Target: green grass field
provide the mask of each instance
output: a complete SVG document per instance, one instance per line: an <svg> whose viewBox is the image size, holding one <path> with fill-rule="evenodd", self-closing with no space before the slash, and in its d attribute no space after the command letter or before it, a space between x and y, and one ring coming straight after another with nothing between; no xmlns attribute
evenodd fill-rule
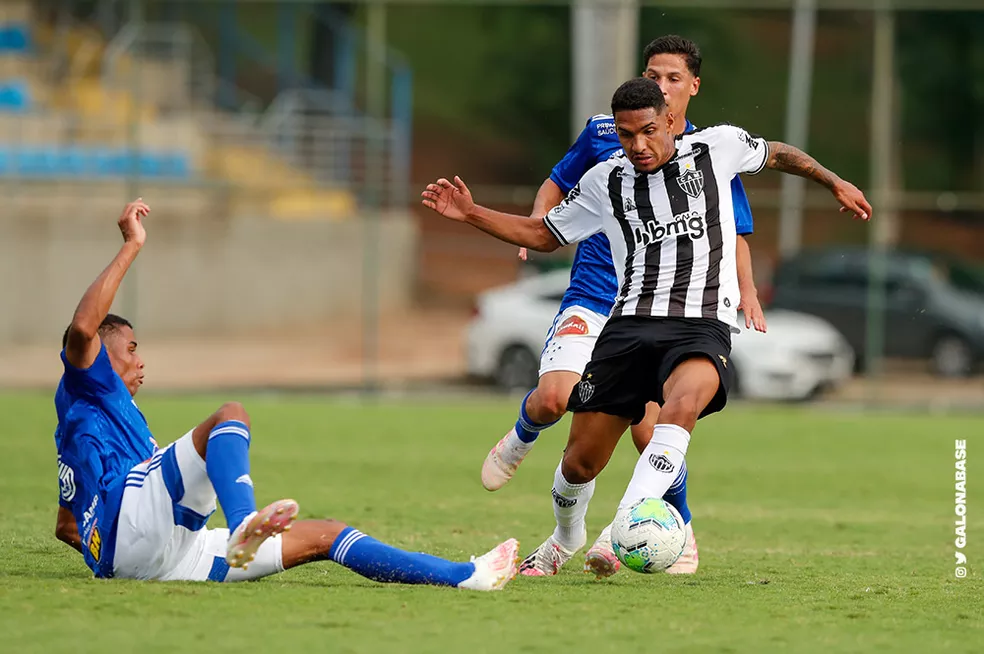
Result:
<svg viewBox="0 0 984 654"><path fill-rule="evenodd" d="M690 497L701 556L701 570L693 577L623 573L601 583L582 573L580 555L554 579L517 579L501 593L482 594L439 588L386 586L367 581L334 564L316 564L248 585L172 584L93 580L78 555L53 538L57 493L51 400L39 394L0 394L0 626L6 652L257 651L404 652L793 651L826 652L914 651L979 652L984 646L981 573L984 566L984 428L984 418L848 414L809 408L736 407L700 423L689 453ZM337 517L395 545L454 558L481 553L509 535L521 539L524 554L553 529L549 484L566 436L565 426L546 433L511 485L494 495L482 490L477 473L486 451L514 419L515 402L444 399L371 404L317 399L256 397L245 401L253 417L253 474L260 504L287 495L299 500L303 517ZM213 410L219 400L145 397L141 404L160 443L170 442ZM954 441L968 438L969 578L954 579ZM592 538L611 516L635 460L627 438L599 482L588 520Z"/></svg>

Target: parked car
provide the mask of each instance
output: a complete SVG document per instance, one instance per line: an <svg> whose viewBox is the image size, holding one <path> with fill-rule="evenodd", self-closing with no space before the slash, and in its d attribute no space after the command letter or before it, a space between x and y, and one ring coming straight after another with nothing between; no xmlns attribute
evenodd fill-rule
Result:
<svg viewBox="0 0 984 654"><path fill-rule="evenodd" d="M955 260L929 253L894 251L887 255L884 294L884 353L886 357L930 360L932 367L938 374L951 377L969 375L984 357L984 275L971 266ZM776 269L773 284L771 306L808 313L824 319L836 327L845 337L861 361L867 356L867 317L871 256L868 250L860 248L840 248L820 251L807 251L783 261Z"/></svg>
<svg viewBox="0 0 984 654"><path fill-rule="evenodd" d="M737 394L749 398L784 400L807 399L825 388L837 386L851 376L854 355L844 338L825 321L815 317L790 311L776 311L767 313L769 328L765 334L743 329L733 336L732 360L738 380ZM469 371L472 376L491 380L501 388L526 390L536 385L540 354L546 334L554 318L569 281L569 270L559 270L521 280L511 285L487 291L479 296L467 337L467 355Z"/></svg>

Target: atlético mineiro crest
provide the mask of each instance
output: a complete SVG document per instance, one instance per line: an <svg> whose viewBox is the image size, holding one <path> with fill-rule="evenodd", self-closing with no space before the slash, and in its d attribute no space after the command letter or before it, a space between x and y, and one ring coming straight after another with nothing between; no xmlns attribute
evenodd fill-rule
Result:
<svg viewBox="0 0 984 654"><path fill-rule="evenodd" d="M687 168L677 179L680 188L689 196L696 199L702 192L704 187L703 172Z"/></svg>
<svg viewBox="0 0 984 654"><path fill-rule="evenodd" d="M595 388L593 384L586 379L583 380L578 383L578 391L579 397L582 403L586 402L593 396Z"/></svg>

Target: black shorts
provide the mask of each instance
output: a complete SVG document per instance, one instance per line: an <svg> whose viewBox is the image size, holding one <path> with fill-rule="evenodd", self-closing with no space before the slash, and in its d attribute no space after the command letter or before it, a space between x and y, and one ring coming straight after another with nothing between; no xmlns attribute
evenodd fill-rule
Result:
<svg viewBox="0 0 984 654"><path fill-rule="evenodd" d="M731 361L731 331L724 322L708 319L642 317L627 316L610 319L601 333L579 383L575 385L568 402L568 412L598 412L630 419L633 424L639 424L645 415L647 402L653 401L663 405L663 386L674 369L685 360L697 357L707 358L716 366L720 380L719 390L699 417L717 412L724 408L733 380Z"/></svg>

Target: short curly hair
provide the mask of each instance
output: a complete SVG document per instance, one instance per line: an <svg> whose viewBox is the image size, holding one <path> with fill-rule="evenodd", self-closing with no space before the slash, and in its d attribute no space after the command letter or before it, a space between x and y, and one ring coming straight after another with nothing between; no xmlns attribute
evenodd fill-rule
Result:
<svg viewBox="0 0 984 654"><path fill-rule="evenodd" d="M615 92L612 98L611 105L612 113L650 108L654 108L658 112L662 112L667 105L660 86L654 81L644 77L638 77L623 83Z"/></svg>

